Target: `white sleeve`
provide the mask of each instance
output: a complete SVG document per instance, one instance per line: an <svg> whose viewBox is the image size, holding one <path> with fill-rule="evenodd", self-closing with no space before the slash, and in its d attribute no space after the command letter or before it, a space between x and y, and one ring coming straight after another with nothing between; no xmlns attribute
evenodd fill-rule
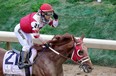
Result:
<svg viewBox="0 0 116 76"><path fill-rule="evenodd" d="M58 20L53 20L53 26L56 27L58 26Z"/></svg>

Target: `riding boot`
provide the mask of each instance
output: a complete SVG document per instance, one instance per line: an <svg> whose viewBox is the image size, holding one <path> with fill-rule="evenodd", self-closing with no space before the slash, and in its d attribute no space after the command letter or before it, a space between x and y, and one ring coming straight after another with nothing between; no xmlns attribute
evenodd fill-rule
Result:
<svg viewBox="0 0 116 76"><path fill-rule="evenodd" d="M27 58L26 59L27 55L27 52L23 51L21 53L21 62L19 64L19 68L22 69L26 67L28 67L32 65L33 64L29 64Z"/></svg>

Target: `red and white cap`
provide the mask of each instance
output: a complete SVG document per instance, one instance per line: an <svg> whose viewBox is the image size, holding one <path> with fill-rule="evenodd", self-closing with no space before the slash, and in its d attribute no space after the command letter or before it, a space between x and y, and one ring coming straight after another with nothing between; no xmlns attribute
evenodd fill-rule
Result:
<svg viewBox="0 0 116 76"><path fill-rule="evenodd" d="M40 6L40 10L44 12L49 12L54 11L51 5L47 3L45 3Z"/></svg>

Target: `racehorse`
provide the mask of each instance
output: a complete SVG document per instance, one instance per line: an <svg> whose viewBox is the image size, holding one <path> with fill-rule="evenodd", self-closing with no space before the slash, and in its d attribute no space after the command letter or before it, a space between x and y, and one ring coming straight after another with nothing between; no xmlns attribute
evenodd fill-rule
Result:
<svg viewBox="0 0 116 76"><path fill-rule="evenodd" d="M32 66L32 76L64 76L63 73L63 69L62 64L68 59L73 61L78 64L79 64L79 67L83 69L84 72L89 73L92 71L93 67L92 63L89 57L87 49L83 43L83 38L85 37L82 37L78 39L77 39L72 35L67 33L63 35L55 35L51 40L47 41L47 45L43 44L35 44L33 47L38 51L38 55L36 56L34 64ZM4 76L3 71L3 66L2 68L3 63L2 65L4 55L6 51L7 50L5 50L1 48L0 49L0 75L3 76Z"/></svg>

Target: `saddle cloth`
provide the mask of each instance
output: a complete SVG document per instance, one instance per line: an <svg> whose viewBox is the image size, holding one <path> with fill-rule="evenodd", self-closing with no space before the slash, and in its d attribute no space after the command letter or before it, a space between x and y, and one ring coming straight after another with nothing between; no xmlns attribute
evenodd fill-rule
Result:
<svg viewBox="0 0 116 76"><path fill-rule="evenodd" d="M20 54L21 53L17 53L11 50L9 51L7 51L4 56L3 63L3 71L4 75L12 76L10 75L15 76L26 76L25 73L25 69L19 69L18 65ZM30 67L30 69L31 69L31 68Z"/></svg>

